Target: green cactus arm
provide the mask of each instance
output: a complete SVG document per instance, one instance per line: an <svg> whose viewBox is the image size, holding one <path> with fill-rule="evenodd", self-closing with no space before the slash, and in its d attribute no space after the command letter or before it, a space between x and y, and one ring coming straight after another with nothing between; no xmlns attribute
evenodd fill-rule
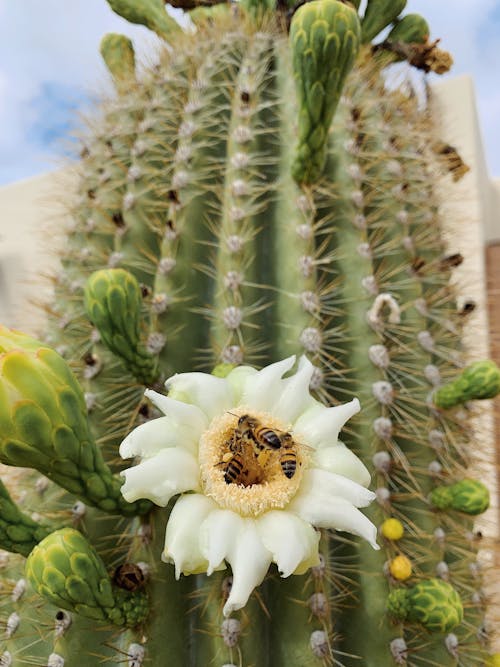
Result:
<svg viewBox="0 0 500 667"><path fill-rule="evenodd" d="M358 15L352 7L336 0L315 0L300 7L293 16L290 32L290 42L299 107L298 128L298 142L292 173L298 183L313 183L319 178L324 166L327 135L347 76L357 55L360 41L360 27Z"/></svg>
<svg viewBox="0 0 500 667"><path fill-rule="evenodd" d="M88 317L100 332L101 338L108 348L123 361L126 366L141 383L152 384L158 378L158 358L149 352L141 341L140 323L142 303L140 287L134 276L124 269L108 269L94 272L87 281L84 292L84 302Z"/></svg>
<svg viewBox="0 0 500 667"><path fill-rule="evenodd" d="M50 534L35 547L28 557L26 563L26 575L32 586L38 593L55 605L94 620L133 627L144 621L149 611L147 598L143 592L128 593L120 589L114 589L103 562L95 550L81 533L71 528L64 528Z"/></svg>
<svg viewBox="0 0 500 667"><path fill-rule="evenodd" d="M366 10L361 22L362 36L362 41L364 44L368 43L388 25L397 19L406 6L408 0L368 0Z"/></svg>
<svg viewBox="0 0 500 667"><path fill-rule="evenodd" d="M115 83L116 88L119 93L125 93L130 83L135 80L135 51L131 40L124 35L113 33L108 33L102 39L100 45L100 53Z"/></svg>
<svg viewBox="0 0 500 667"><path fill-rule="evenodd" d="M441 510L451 509L457 511L473 516L481 514L487 510L490 502L490 498L488 489L481 481L470 479L465 479L448 486L439 486L434 489L430 496L431 501L434 506Z"/></svg>
<svg viewBox="0 0 500 667"><path fill-rule="evenodd" d="M448 409L464 403L470 400L487 399L493 398L500 393L500 370L496 364L492 360L477 361L465 368L458 378L451 382L442 386L436 390L433 396L433 400L436 406L443 409Z"/></svg>
<svg viewBox="0 0 500 667"><path fill-rule="evenodd" d="M18 507L13 501L4 484L0 480L0 548L26 556L30 553L34 546L47 535L51 530L41 525L20 511Z"/></svg>
<svg viewBox="0 0 500 667"><path fill-rule="evenodd" d="M64 359L54 351L26 335L0 327L0 459L4 464L34 468L85 501L104 510L122 512L128 515L147 512L150 508L150 503L128 504L120 494L121 481L112 475L94 441L89 429L83 392Z"/></svg>
<svg viewBox="0 0 500 667"><path fill-rule="evenodd" d="M161 0L106 0L113 11L124 18L129 22L144 25L155 32L161 37L167 40L171 38L172 34L180 30L179 24L172 18L168 14L165 10L165 3Z"/></svg>

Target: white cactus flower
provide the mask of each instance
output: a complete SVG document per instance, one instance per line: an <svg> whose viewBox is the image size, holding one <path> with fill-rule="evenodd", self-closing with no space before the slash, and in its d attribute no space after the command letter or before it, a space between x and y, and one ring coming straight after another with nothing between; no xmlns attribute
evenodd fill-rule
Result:
<svg viewBox="0 0 500 667"><path fill-rule="evenodd" d="M254 588L262 582L272 562L276 563L281 575L301 574L319 563L319 527L347 531L365 538L377 550L376 528L358 508L367 506L376 496L366 489L371 478L365 466L337 437L347 420L361 409L358 400L334 407L326 407L311 397L308 387L315 367L303 356L294 375L283 377L296 364L293 356L258 371L251 367L237 366L224 378L202 373L176 374L166 382L168 396L146 389L146 395L165 416L144 423L131 432L121 444L120 453L123 458L140 457L140 462L122 473L126 479L121 491L127 502L145 498L164 508L176 494L181 494L174 505L167 524L163 560L174 564L176 576L205 572L209 574L231 564L234 581L223 611L226 616L245 606ZM254 428L243 437L240 425L247 415L279 437L258 447L263 435Z"/></svg>

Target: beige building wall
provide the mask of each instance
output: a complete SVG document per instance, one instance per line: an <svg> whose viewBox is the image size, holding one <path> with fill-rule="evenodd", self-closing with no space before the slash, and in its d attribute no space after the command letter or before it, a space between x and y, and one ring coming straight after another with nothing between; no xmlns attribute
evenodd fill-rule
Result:
<svg viewBox="0 0 500 667"><path fill-rule="evenodd" d="M62 173L58 172L50 172L39 176L0 187L0 323L33 332L43 317L43 312L33 305L39 301L48 293L48 281L41 277L55 270L57 263L53 249L58 237L57 230L61 220L61 207L56 203L61 186Z"/></svg>

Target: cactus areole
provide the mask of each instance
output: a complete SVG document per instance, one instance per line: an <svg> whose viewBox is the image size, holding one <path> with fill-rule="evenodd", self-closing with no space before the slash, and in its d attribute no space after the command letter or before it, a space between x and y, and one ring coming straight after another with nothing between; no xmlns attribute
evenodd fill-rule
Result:
<svg viewBox="0 0 500 667"><path fill-rule="evenodd" d="M2 614L0 665L66 667L105 665L199 667L387 667L406 664L475 667L490 662L482 572L476 561L479 538L473 518L488 507L489 493L468 468L483 444L470 429L471 401L494 396L500 389L498 369L491 362L462 359L460 333L469 314L458 313L449 275L461 256L443 245L436 180L457 180L468 170L455 149L439 142L436 120L411 88L387 87L384 66L404 59L425 71L449 68L451 57L437 48L424 17L404 13L406 0L312 1L294 10L292 3L254 0L234 4L174 0L190 13L191 25L185 30L167 13L162 0L108 0L112 9L126 20L146 26L165 42L151 66L138 67L131 39L115 33L104 37L100 47L116 91L104 101L83 136L75 190L64 195L68 228L42 340L0 328L0 462L23 468L0 485L0 554Z"/></svg>

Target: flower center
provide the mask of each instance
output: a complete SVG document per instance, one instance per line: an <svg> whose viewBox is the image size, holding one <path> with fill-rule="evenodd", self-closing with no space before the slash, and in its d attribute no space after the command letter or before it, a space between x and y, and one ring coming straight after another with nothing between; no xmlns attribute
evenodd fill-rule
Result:
<svg viewBox="0 0 500 667"><path fill-rule="evenodd" d="M215 500L221 507L235 511L243 516L257 516L269 510L285 507L297 491L308 460L307 448L288 431L285 425L270 414L247 409L242 405L213 419L211 423L200 439L199 455L202 483L205 494Z"/></svg>

